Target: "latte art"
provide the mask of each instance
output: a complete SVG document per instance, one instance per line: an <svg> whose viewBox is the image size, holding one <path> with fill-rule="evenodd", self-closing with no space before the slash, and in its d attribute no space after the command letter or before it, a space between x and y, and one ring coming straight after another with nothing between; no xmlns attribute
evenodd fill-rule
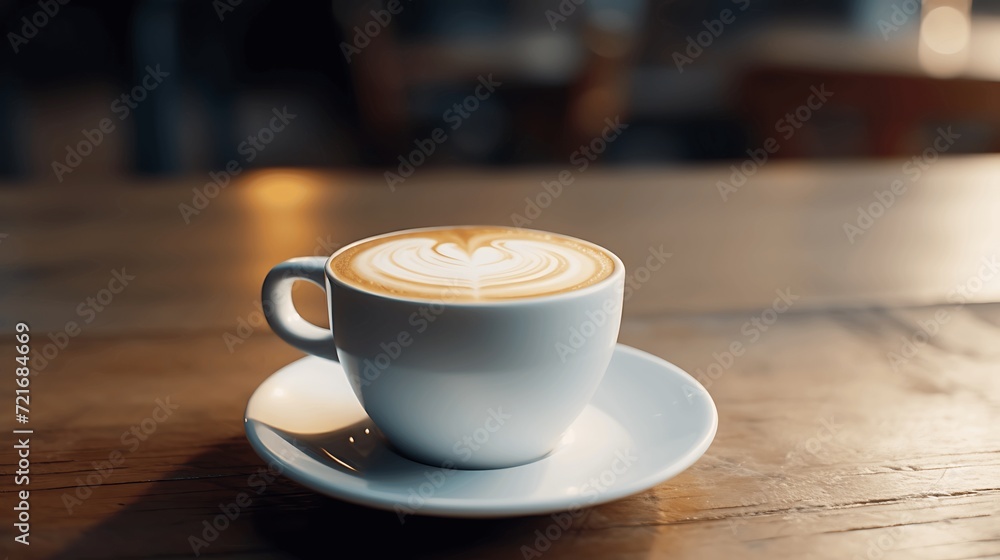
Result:
<svg viewBox="0 0 1000 560"><path fill-rule="evenodd" d="M333 259L331 266L336 277L348 284L365 290L407 297L469 301L507 300L549 295L578 289L595 283L609 276L614 268L614 261L597 246L570 238L541 232L498 227L464 227L411 231L369 240L345 249Z"/></svg>

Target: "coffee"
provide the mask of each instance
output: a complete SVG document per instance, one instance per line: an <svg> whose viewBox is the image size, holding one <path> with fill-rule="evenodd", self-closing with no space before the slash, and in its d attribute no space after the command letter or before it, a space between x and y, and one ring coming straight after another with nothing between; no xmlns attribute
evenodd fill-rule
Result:
<svg viewBox="0 0 1000 560"><path fill-rule="evenodd" d="M597 283L611 275L616 265L609 254L598 246L569 237L539 231L493 226L466 226L406 231L373 238L345 248L332 259L330 266L334 277L346 284L359 289L385 295L468 302L510 300L545 296L577 290Z"/></svg>
<svg viewBox="0 0 1000 560"><path fill-rule="evenodd" d="M302 257L286 260L269 270L261 290L267 322L278 336L298 349L323 359L339 362L362 408L400 455L437 467L447 464L463 469L499 469L523 465L550 455L595 394L615 353L625 289L625 269L619 257L596 245L561 235L499 226L466 226L400 231L357 241L330 257ZM292 288L299 279L322 285L326 293L328 314L336 331L314 325L297 313L292 298ZM483 421L494 411L506 411L502 429L489 434L489 442L479 442L471 457L459 452L454 443L482 431ZM344 402L339 399L329 406L339 414Z"/></svg>

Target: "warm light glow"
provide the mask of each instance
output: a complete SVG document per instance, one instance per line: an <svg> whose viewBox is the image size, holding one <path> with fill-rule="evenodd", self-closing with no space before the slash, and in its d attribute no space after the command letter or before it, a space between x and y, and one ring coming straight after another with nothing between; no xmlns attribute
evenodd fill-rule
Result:
<svg viewBox="0 0 1000 560"><path fill-rule="evenodd" d="M262 275L274 264L295 256L328 255L336 248L337 224L324 209L333 205L344 190L334 173L289 168L272 168L243 172L219 199L233 197L240 209L238 216L240 222L231 224L242 233L237 239L256 255L259 268L252 273ZM314 321L319 318L307 317Z"/></svg>
<svg viewBox="0 0 1000 560"><path fill-rule="evenodd" d="M968 64L971 33L970 2L966 0L926 0L923 4L923 12L921 24L918 57L921 66L928 74L938 77L949 77L957 75L964 71Z"/></svg>
<svg viewBox="0 0 1000 560"><path fill-rule="evenodd" d="M242 195L261 205L271 208L292 208L306 205L317 195L322 186L322 176L317 173L293 169L268 169L256 171L250 171L238 182L234 186Z"/></svg>
<svg viewBox="0 0 1000 560"><path fill-rule="evenodd" d="M355 443L355 438L354 440L353 436L348 436L350 437L348 439L351 444Z"/></svg>
<svg viewBox="0 0 1000 560"><path fill-rule="evenodd" d="M941 6L932 10L924 16L920 32L921 40L933 51L943 54L955 54L962 50L968 45L970 36L970 21L967 15L950 6Z"/></svg>

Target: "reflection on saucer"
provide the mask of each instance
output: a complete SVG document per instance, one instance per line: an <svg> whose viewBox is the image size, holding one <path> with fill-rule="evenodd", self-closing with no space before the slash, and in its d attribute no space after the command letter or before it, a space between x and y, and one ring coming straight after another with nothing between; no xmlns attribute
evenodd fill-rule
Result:
<svg viewBox="0 0 1000 560"><path fill-rule="evenodd" d="M259 387L248 402L245 425L249 441L260 456L279 465L283 474L321 493L358 504L414 514L465 517L492 517L541 514L603 503L641 492L685 470L708 449L717 428L717 411L707 391L688 374L662 359L619 344L603 382L591 403L567 431L554 452L539 461L508 469L474 470L429 466L403 457L387 443L364 412L338 363L315 357L306 357L276 372Z"/></svg>

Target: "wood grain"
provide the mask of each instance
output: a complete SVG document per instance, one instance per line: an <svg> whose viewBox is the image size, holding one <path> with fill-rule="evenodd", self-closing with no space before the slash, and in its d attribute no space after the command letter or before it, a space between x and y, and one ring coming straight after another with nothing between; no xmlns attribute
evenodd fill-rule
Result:
<svg viewBox="0 0 1000 560"><path fill-rule="evenodd" d="M564 531L548 516L482 521L410 517L401 525L395 515L326 499L278 476L259 486L266 465L251 451L242 433L242 411L252 390L273 371L301 355L260 326L241 344L227 346L223 335L253 316L259 283L270 264L317 248L386 230L436 223L503 222L558 169L497 173L422 173L392 194L377 175L288 171L260 174L226 190L186 226L176 208L203 179L154 186L112 185L62 189L43 186L0 191L1 325L8 335L15 321L31 322L36 346L71 320L83 322L76 305L106 286L112 271L124 267L137 278L32 379L32 543L29 554L11 544L8 506L0 534L9 558L190 558L189 537L244 492L253 502L201 553L220 558L315 557L522 558L546 531L559 535L541 555L546 558L828 558L947 559L1000 557L1000 303L1000 276L986 280L965 302L948 295L975 276L1000 240L995 189L998 158L953 158L935 165L853 245L840 228L896 176L901 164L769 165L724 203L715 187L725 167L675 170L592 171L582 175L533 225L590 238L620 253L631 272L643 266L650 246L662 244L673 256L629 298L620 341L671 360L703 380L720 412L719 434L706 456L681 475L640 495L585 511ZM148 419L166 399L177 408L143 441L123 440L124 432ZM762 328L777 290L788 290L799 299ZM14 456L3 452L2 503L12 504ZM302 289L301 307L315 318L321 295ZM94 468L118 450L123 462L103 477ZM14 343L0 345L0 357L9 364ZM908 340L917 352L896 361ZM738 342L741 355L725 355ZM67 508L65 495L81 499Z"/></svg>

